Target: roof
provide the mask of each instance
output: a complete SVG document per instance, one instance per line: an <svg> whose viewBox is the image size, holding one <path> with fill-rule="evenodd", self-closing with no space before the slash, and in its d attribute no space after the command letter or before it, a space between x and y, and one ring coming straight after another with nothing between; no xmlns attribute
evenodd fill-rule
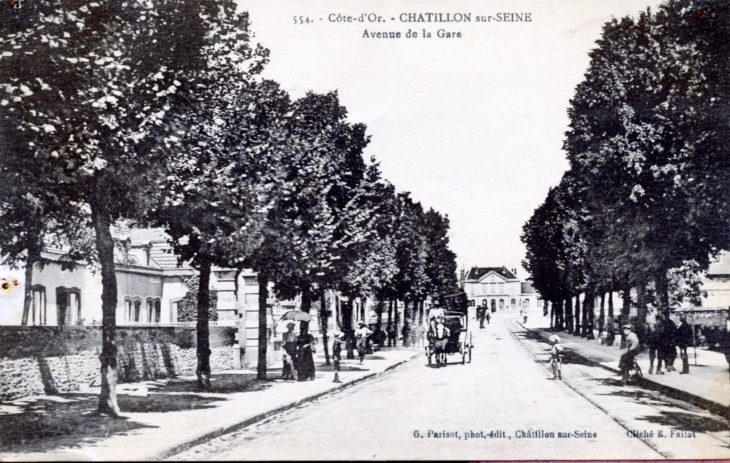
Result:
<svg viewBox="0 0 730 463"><path fill-rule="evenodd" d="M134 244L148 243L150 246L150 258L152 267L158 267L162 269L192 269L188 263L178 266L178 258L169 242L170 237L165 232L162 228L135 228L130 230L132 240Z"/></svg>
<svg viewBox="0 0 730 463"><path fill-rule="evenodd" d="M510 280L517 280L517 276L503 266L504 267L472 267L467 274L465 280L468 281L476 281L480 280L483 276L491 272L495 272L496 273L505 279Z"/></svg>

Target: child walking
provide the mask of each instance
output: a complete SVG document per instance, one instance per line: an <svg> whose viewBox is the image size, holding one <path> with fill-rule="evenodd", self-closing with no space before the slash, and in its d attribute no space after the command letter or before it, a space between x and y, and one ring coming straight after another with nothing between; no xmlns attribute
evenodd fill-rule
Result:
<svg viewBox="0 0 730 463"><path fill-rule="evenodd" d="M561 370L562 362L561 355L563 351L563 348L560 344L560 337L556 335L552 335L548 338L552 345L550 352L550 364L553 375L553 380L556 379L562 380L561 374Z"/></svg>

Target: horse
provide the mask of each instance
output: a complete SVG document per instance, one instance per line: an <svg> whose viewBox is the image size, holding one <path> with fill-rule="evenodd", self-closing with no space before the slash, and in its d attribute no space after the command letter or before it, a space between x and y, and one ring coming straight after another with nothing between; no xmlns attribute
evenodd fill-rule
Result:
<svg viewBox="0 0 730 463"><path fill-rule="evenodd" d="M447 360L447 355L446 350L450 335L450 331L443 323L439 322L434 328L434 332L432 333L432 337L437 367L446 366Z"/></svg>

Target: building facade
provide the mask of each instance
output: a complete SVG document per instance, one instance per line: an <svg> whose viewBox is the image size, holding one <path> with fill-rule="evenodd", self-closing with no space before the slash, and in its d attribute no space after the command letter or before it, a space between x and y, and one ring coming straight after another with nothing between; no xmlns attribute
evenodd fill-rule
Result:
<svg viewBox="0 0 730 463"><path fill-rule="evenodd" d="M189 291L185 280L197 274L196 270L185 263L178 265L178 260L161 229L135 229L124 235L116 235L115 260L118 298L116 318L118 326L179 324L178 311L180 302ZM88 267L80 263L73 268L66 268L63 261L65 253L62 249L47 248L42 255L44 265L34 265L32 276L32 298L27 320L28 326L82 326L100 324L102 319L101 300L102 284L100 271ZM0 265L0 277L7 288L0 290L0 325L21 325L23 320L25 269L14 269ZM235 292L236 272L229 269L213 268L210 287L218 292L218 318L220 323L235 324L236 297Z"/></svg>
<svg viewBox="0 0 730 463"><path fill-rule="evenodd" d="M470 311L475 311L476 306L485 306L492 312L509 310L516 311L520 309L533 310L542 307L542 300L529 282L523 281L518 278L515 271L503 267L473 267L467 272L462 272L461 284L471 303Z"/></svg>

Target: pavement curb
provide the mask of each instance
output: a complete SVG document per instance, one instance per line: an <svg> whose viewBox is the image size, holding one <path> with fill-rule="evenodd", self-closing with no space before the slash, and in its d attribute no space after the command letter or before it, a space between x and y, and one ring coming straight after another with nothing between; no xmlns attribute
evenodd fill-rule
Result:
<svg viewBox="0 0 730 463"><path fill-rule="evenodd" d="M669 397L687 402L705 409L730 419L730 407L726 406L722 404L674 387L655 382L645 376L638 382L640 386L662 393ZM602 368L613 373L620 374L620 370L609 366L588 358L577 351L571 350L573 354L579 357L588 364ZM542 329L533 329L525 327L520 321L516 321L522 328L538 336L546 342L549 342L547 337L542 334Z"/></svg>
<svg viewBox="0 0 730 463"><path fill-rule="evenodd" d="M328 390L289 403L266 412L255 415L233 425L226 426L216 430L209 432L190 441L176 445L156 455L151 459L158 460L162 460L182 452L194 446L228 433L236 431L256 423L272 416L294 408L303 404L311 402L327 395L353 386L391 371L399 366L416 358L423 353L417 352L409 358L402 360L391 365L386 368L381 372L370 373L360 378L347 382L341 384Z"/></svg>

